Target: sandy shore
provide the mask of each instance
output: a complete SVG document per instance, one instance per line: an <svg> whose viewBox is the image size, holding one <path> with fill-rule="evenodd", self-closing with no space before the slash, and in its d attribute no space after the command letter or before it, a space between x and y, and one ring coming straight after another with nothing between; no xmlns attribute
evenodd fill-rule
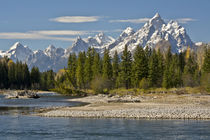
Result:
<svg viewBox="0 0 210 140"><path fill-rule="evenodd" d="M80 98L73 99L69 99L69 101L77 101L89 103L88 105L76 107L70 107L54 108L43 110L36 114L36 115L48 117L73 117L96 118L131 118L142 119L140 118L149 119L210 119L210 95L192 94L181 95L151 94L146 95L138 96L129 96L121 97L115 96L111 97L103 95L91 96Z"/></svg>

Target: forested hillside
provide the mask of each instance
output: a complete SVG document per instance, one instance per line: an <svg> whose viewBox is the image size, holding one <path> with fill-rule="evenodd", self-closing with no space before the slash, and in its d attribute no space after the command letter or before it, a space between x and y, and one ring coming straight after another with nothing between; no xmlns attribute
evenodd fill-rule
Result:
<svg viewBox="0 0 210 140"><path fill-rule="evenodd" d="M201 54L193 51L189 47L184 53L175 54L171 54L170 46L166 52L160 51L152 50L148 48L144 49L141 46L137 47L133 56L128 49L126 45L125 48L121 56L118 56L117 51L112 59L110 56L109 50L105 48L103 58L93 48L89 48L87 52L80 52L77 57L74 53L70 54L68 62L68 67L63 72L56 76L56 90L63 93L76 94L86 90L91 89L96 93L105 93L112 89L124 88L128 89L133 88L139 89L160 88L167 88L196 87L200 87L206 90L210 90L210 50L208 47L204 47L202 57Z"/></svg>

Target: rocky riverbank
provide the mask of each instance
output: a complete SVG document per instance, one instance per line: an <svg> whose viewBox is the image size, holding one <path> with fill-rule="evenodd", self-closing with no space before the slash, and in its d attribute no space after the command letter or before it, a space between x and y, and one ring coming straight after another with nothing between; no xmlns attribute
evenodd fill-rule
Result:
<svg viewBox="0 0 210 140"><path fill-rule="evenodd" d="M177 95L169 94L171 95L161 94L147 94L149 95L133 96L125 96L121 97L117 96L113 96L111 97L107 95L103 95L91 96L81 98L71 99L68 101L77 101L89 103L88 105L76 107L67 107L44 110L40 111L41 112L35 115L50 117L73 117L96 118L130 118L143 119L141 118L148 119L210 119L210 96L208 95L195 94Z"/></svg>

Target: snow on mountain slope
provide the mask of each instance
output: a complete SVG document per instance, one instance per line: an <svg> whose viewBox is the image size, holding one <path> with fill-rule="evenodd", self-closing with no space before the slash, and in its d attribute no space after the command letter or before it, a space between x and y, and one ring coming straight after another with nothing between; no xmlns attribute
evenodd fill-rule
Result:
<svg viewBox="0 0 210 140"><path fill-rule="evenodd" d="M34 51L34 53L28 57L27 61L26 61L30 69L31 68L34 66L35 66L39 67L40 71L46 71L52 69L54 71L58 71L60 69L64 68L67 64L67 59L68 58L64 57L65 51L63 48L56 48L52 45L51 44L48 48L43 51L42 50Z"/></svg>
<svg viewBox="0 0 210 140"><path fill-rule="evenodd" d="M89 46L93 47L97 47L95 48L105 46L109 44L115 40L111 37L109 36L107 36L103 33L100 33L98 34L94 37L88 37L87 41L85 42L87 42Z"/></svg>
<svg viewBox="0 0 210 140"><path fill-rule="evenodd" d="M107 37L104 33L100 33L98 34L94 37L89 37L86 39L82 39L81 37L77 37L76 41L75 41L71 47L67 49L66 54L67 57L69 54L69 53L73 52L77 54L81 51L87 51L89 47L93 47L94 48L99 52L103 51L104 47L108 46L111 43L115 41L112 37L108 36Z"/></svg>
<svg viewBox="0 0 210 140"><path fill-rule="evenodd" d="M65 52L65 49L61 48L56 48L55 46L51 45L49 45L48 48L47 47L44 51L45 55L46 55L53 58L56 57L60 57L64 56Z"/></svg>
<svg viewBox="0 0 210 140"><path fill-rule="evenodd" d="M0 51L0 57L2 57L6 56L11 59L15 62L18 60L23 62L27 63L30 69L34 66L35 66L39 67L40 71L44 71L52 69L55 71L57 71L60 69L64 68L67 64L67 59L68 58L64 57L65 53L66 50L62 48L56 48L52 45L51 45L43 51L41 50L34 51L34 52L26 46L23 46L21 43L17 42L7 51Z"/></svg>
<svg viewBox="0 0 210 140"><path fill-rule="evenodd" d="M26 46L23 46L21 43L17 42L7 51L3 52L0 53L0 54L2 57L6 56L14 61L20 60L18 61L26 62L27 57L31 55L32 53L33 55L33 51Z"/></svg>
<svg viewBox="0 0 210 140"><path fill-rule="evenodd" d="M66 56L70 55L69 54L69 53L73 53L73 52L77 54L81 51L87 51L89 46L88 43L86 43L79 35L71 47L68 48L66 52Z"/></svg>
<svg viewBox="0 0 210 140"><path fill-rule="evenodd" d="M172 52L174 53L178 53L186 49L188 46L193 47L194 45L189 36L187 35L186 30L175 21L170 21L170 22L166 24L157 12L154 17L144 24L145 25L133 34L126 36L125 38L121 40L117 39L114 43L109 46L112 56L115 51L116 51L121 54L126 44L131 52L134 52L135 48L138 46L146 47L147 46L154 48L157 43L164 40L169 41L171 45Z"/></svg>

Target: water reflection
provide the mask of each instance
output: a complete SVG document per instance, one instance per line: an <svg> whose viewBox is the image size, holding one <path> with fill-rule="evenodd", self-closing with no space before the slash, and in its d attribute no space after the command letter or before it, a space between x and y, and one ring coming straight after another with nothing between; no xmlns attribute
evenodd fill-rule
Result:
<svg viewBox="0 0 210 140"><path fill-rule="evenodd" d="M62 96L58 94L54 93L43 93L38 95L40 95L40 98L38 99L7 99L3 97L5 96L1 94L0 97L0 115L11 115L24 114L33 113L34 110L40 108L54 107L69 106L75 106L81 104L78 102L70 102L67 100L71 97L66 96Z"/></svg>

